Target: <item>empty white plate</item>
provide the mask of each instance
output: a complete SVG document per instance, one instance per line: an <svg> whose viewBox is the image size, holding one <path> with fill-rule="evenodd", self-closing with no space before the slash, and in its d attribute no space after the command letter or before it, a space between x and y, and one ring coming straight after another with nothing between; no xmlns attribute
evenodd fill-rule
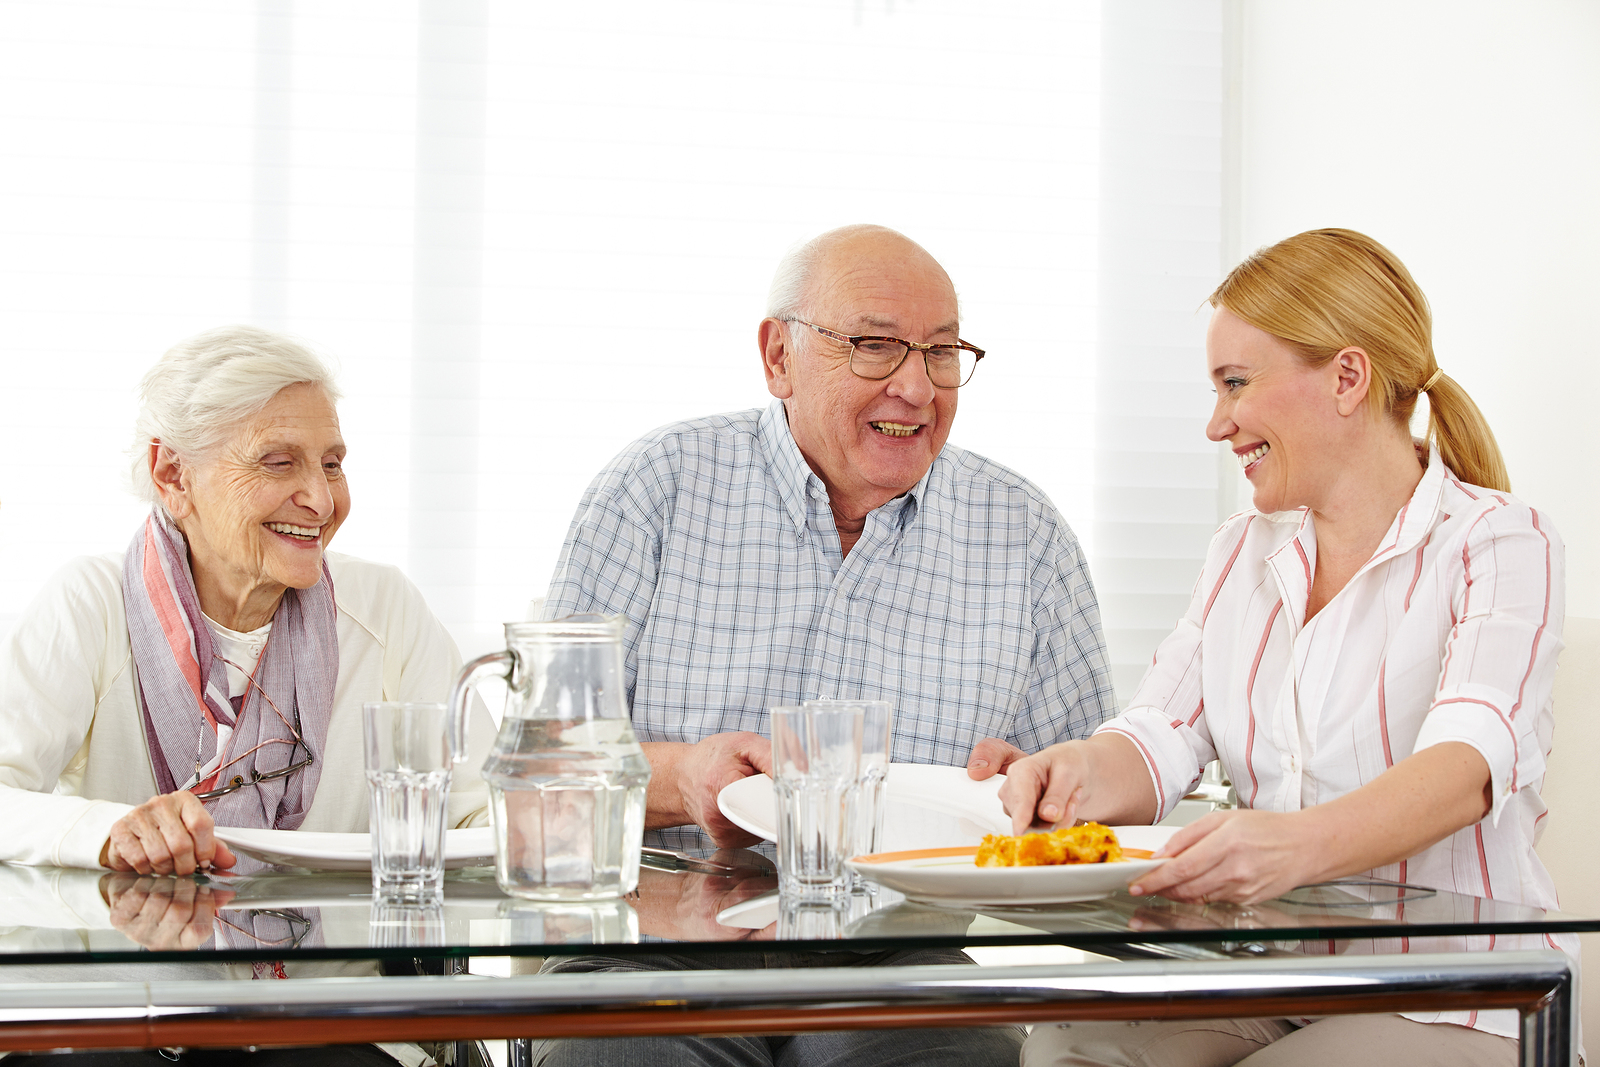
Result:
<svg viewBox="0 0 1600 1067"><path fill-rule="evenodd" d="M368 834L296 831L218 826L214 830L215 836L236 851L266 863L320 870L371 870L371 846ZM495 855L493 830L491 826L446 830L445 868L454 869L493 863Z"/></svg>

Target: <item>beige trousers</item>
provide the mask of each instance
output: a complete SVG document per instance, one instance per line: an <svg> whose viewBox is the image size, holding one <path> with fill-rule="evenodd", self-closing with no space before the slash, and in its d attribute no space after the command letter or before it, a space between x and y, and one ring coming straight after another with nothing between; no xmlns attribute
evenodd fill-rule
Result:
<svg viewBox="0 0 1600 1067"><path fill-rule="evenodd" d="M1424 1067L1435 1064L1451 1067L1513 1067L1518 1061L1518 1041L1456 1025L1419 1023L1394 1015L1329 1016L1301 1028L1282 1019L1235 1019L1158 1022L1100 1022L1038 1025L1024 1044L1021 1067L1321 1067Z"/></svg>

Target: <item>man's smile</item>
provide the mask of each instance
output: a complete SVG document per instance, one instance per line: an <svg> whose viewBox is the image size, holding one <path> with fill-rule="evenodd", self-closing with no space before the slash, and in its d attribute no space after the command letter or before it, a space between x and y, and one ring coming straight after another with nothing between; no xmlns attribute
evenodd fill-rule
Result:
<svg viewBox="0 0 1600 1067"><path fill-rule="evenodd" d="M921 424L906 424L884 420L877 420L869 423L875 431L882 435L896 437L908 437L917 433L921 429Z"/></svg>

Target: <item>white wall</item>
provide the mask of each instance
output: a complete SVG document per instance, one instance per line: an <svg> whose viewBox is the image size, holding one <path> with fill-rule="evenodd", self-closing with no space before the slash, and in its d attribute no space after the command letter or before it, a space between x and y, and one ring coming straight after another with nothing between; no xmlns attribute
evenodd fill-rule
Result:
<svg viewBox="0 0 1600 1067"><path fill-rule="evenodd" d="M1240 0L1239 247L1245 252L1309 228L1337 225L1363 230L1390 247L1409 267L1433 303L1438 360L1482 406L1506 456L1515 494L1553 517L1567 544L1568 615L1600 617L1600 438L1594 406L1600 387L1600 93L1600 4L1584 0L1522 0L1514 5L1476 0Z"/></svg>

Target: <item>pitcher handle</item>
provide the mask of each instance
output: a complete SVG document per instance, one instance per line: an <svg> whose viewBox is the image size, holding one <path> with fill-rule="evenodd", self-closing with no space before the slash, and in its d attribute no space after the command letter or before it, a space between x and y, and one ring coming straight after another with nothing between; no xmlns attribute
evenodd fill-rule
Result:
<svg viewBox="0 0 1600 1067"><path fill-rule="evenodd" d="M451 713L450 749L453 762L460 763L467 758L469 708L472 688L478 681L492 673L508 681L512 678L517 662L516 654L509 650L501 650L478 657L464 665L452 688L449 700Z"/></svg>

